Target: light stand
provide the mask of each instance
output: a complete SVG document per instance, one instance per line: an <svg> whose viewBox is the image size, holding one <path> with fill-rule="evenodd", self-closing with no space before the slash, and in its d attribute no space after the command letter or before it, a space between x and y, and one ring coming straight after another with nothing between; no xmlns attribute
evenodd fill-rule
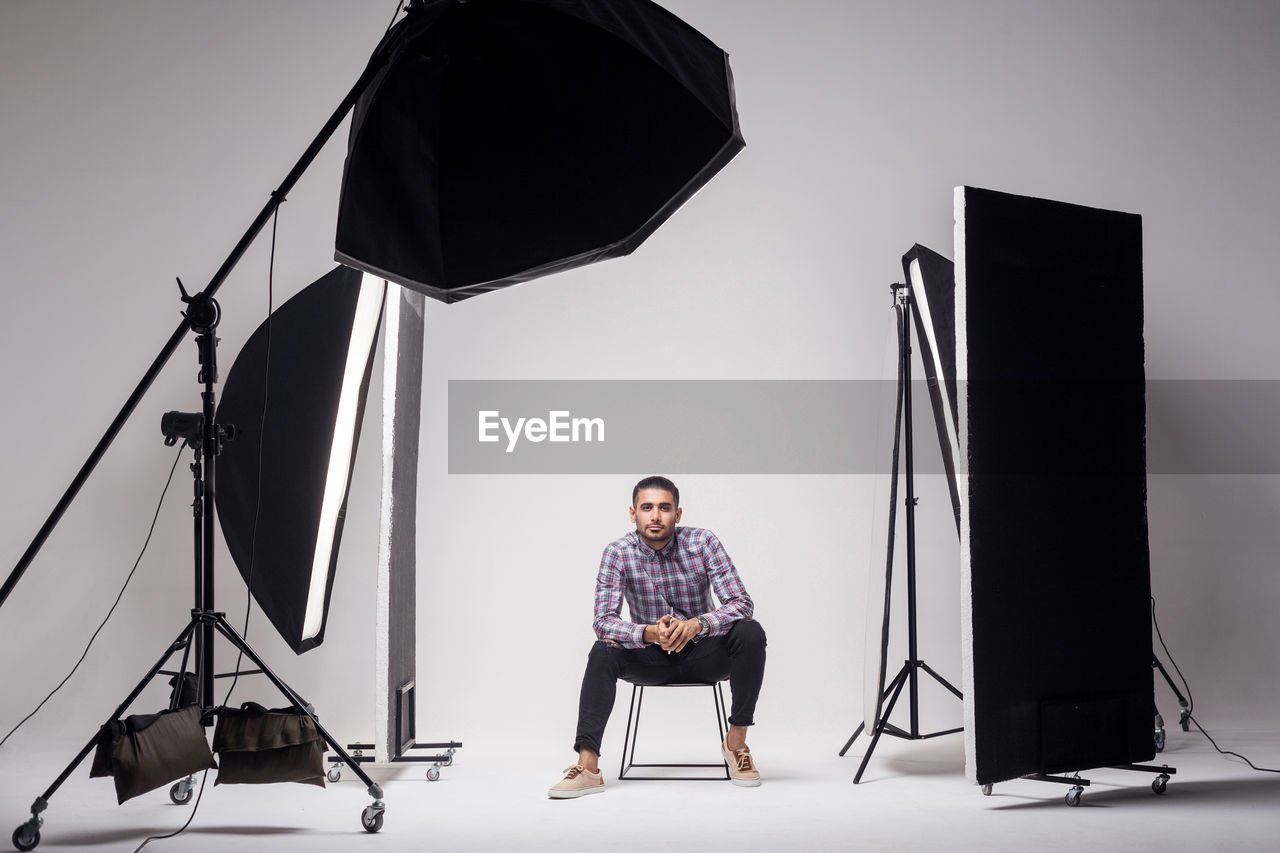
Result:
<svg viewBox="0 0 1280 853"><path fill-rule="evenodd" d="M922 740L963 731L963 727L921 734L919 723L919 680L921 669L958 698L963 698L961 692L918 657L916 599L915 526L914 462L913 455L911 370L911 315L913 302L910 284L894 283L890 288L894 295L894 306L897 316L899 347L898 393L898 418L901 427L896 431L891 475L895 484L898 476L898 439L904 443L905 479L907 606L909 656L893 679L882 691L871 734L871 741L853 781L859 783L881 736L887 734L907 740ZM910 728L905 730L888 722L905 685L908 689ZM888 608L891 586L887 582L885 626L882 636L881 661L888 653ZM866 726L865 722L860 724L839 752L842 758ZM895 533L891 506L889 533L890 554Z"/></svg>
<svg viewBox="0 0 1280 853"><path fill-rule="evenodd" d="M255 665L292 705L314 722L317 732L365 784L374 802L363 810L361 821L366 830L377 833L383 823L383 792L340 746L317 719L311 706L269 669L258 654L214 606L214 545L216 460L223 443L234 438L234 426L215 422L217 369L216 352L220 308L207 291L189 297L183 289L186 322L195 333L199 354L202 409L200 414L169 413L161 420L166 444L173 445L180 437L196 454L191 468L195 486L195 589L190 621L109 718L118 720L176 652L183 650L182 664L175 678L171 706L179 706L190 653L194 647L194 671L202 721L207 727L222 709L216 706L214 694L215 666L214 641L219 633ZM53 795L100 740L96 733L50 786L31 805L31 818L16 828L11 839L19 850L32 850L39 844L43 813ZM171 796L177 804L188 800L190 779L176 784Z"/></svg>
<svg viewBox="0 0 1280 853"><path fill-rule="evenodd" d="M1189 703L1168 673L1160 659L1153 652L1152 659L1152 668L1159 671L1174 694L1178 701L1180 710L1179 715L1179 725L1183 731L1189 731L1190 709ZM1154 707L1154 744L1156 752L1162 752L1166 744L1166 730L1164 720L1158 708Z"/></svg>

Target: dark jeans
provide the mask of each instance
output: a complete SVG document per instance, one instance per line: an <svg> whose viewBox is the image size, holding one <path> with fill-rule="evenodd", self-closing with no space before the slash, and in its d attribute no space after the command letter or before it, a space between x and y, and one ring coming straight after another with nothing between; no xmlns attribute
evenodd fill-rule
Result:
<svg viewBox="0 0 1280 853"><path fill-rule="evenodd" d="M728 720L731 725L748 726L753 724L754 711L763 679L767 640L761 624L751 618L737 621L725 635L706 637L697 643L689 642L681 652L669 654L654 643L639 649L628 649L598 640L591 649L581 688L579 716L574 751L587 747L599 755L604 731L615 702L617 679L622 679L636 685L653 686L676 683L730 680L731 710Z"/></svg>

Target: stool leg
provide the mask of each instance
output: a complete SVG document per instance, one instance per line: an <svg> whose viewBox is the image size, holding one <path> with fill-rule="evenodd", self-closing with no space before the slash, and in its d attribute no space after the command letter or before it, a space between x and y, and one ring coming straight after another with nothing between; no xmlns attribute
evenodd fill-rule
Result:
<svg viewBox="0 0 1280 853"><path fill-rule="evenodd" d="M628 760L629 766L634 764L634 755L638 741L638 733L640 722L645 688L643 685L638 687L638 691L636 691L636 706L635 723L632 732L630 754Z"/></svg>
<svg viewBox="0 0 1280 853"><path fill-rule="evenodd" d="M725 712L725 706L721 682L716 682L713 686L713 695L716 705L716 716L718 729L720 733L720 740L723 745L727 735L728 728L727 715ZM727 763L724 763L724 771L726 779L731 779L730 769Z"/></svg>
<svg viewBox="0 0 1280 853"><path fill-rule="evenodd" d="M634 685L629 705L629 713L624 738L620 768L619 779L625 778L633 760L634 752L633 719L637 730L639 720L637 696L637 690L641 701L643 696L643 688ZM628 760L628 744L631 748L631 761Z"/></svg>

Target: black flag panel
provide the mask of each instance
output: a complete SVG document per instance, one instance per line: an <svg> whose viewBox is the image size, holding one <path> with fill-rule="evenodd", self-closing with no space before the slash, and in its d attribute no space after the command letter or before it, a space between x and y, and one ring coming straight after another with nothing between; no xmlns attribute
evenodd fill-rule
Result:
<svg viewBox="0 0 1280 853"><path fill-rule="evenodd" d="M957 351L964 396L960 411L967 480L962 564L970 597L964 602L968 771L973 782L989 784L1033 773L1055 773L1150 760L1153 756L1149 557L1146 512L1142 236L1140 216L964 187L957 190Z"/></svg>

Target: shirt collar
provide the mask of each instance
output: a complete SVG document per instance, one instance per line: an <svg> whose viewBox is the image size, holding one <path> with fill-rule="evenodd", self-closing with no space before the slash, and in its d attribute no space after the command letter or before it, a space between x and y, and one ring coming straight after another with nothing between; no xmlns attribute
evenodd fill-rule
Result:
<svg viewBox="0 0 1280 853"><path fill-rule="evenodd" d="M661 549L656 551L647 544L641 537L638 531L632 531L627 535L641 554L654 559L663 559L668 560L675 559L680 549L679 541L683 528L677 526L671 540Z"/></svg>

